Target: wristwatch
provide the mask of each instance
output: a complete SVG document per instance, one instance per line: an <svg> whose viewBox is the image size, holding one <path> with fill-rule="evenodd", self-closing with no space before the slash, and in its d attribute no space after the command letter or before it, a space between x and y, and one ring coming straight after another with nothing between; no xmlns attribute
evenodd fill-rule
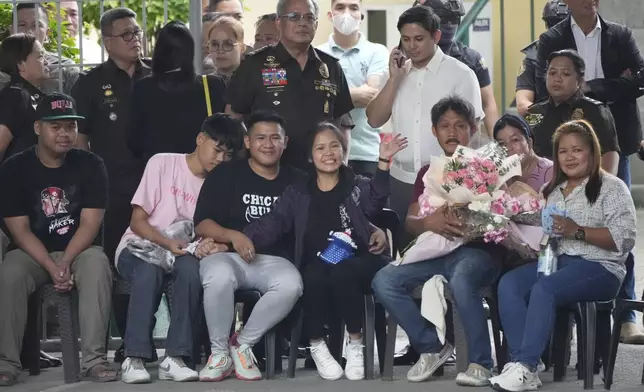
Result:
<svg viewBox="0 0 644 392"><path fill-rule="evenodd" d="M577 240L581 241L585 241L586 234L584 228L580 227L579 227L575 233L574 238Z"/></svg>

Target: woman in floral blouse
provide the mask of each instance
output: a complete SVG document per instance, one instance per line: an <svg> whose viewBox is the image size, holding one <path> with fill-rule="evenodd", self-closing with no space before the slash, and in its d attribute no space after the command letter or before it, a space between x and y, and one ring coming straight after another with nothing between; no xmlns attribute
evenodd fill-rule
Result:
<svg viewBox="0 0 644 392"><path fill-rule="evenodd" d="M553 136L554 176L543 192L548 205L555 205L565 211L566 217L553 215L553 235L558 236L558 270L551 275L538 278L536 262L515 269L504 275L499 284L499 302L501 321L509 344L510 361L504 368L502 374L489 380L495 389L509 391L521 391L536 390L541 384L536 371L537 364L547 344L554 325L556 308L582 301L606 301L615 298L626 273L624 265L627 256L634 246L636 235L636 220L633 200L624 182L601 169L601 152L597 136L588 122L580 120L565 123L558 128Z"/></svg>

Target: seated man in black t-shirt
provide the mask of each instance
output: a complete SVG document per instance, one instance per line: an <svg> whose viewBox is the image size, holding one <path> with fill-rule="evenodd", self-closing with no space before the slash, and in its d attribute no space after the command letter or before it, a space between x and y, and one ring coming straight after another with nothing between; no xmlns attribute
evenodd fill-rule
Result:
<svg viewBox="0 0 644 392"><path fill-rule="evenodd" d="M293 168L278 164L287 142L284 130L284 121L279 115L268 112L258 112L251 115L247 123L248 131L244 141L250 152L250 159L220 164L207 177L201 189L197 203L194 219L197 235L228 245L230 252L212 255L200 261L200 273L204 290L204 308L211 342L212 354L199 376L201 381L220 381L235 372L237 378L245 380L261 380L261 375L252 353L252 346L257 343L266 332L287 316L302 293L303 288L300 272L287 258L293 244L281 244L270 249L259 249L257 256L241 252L253 245L241 232L248 224L271 210L273 204L286 187L302 176ZM234 319L234 292L239 289L259 290L262 295L241 332L229 341L230 327Z"/></svg>
<svg viewBox="0 0 644 392"><path fill-rule="evenodd" d="M108 259L100 245L100 231L107 199L107 174L102 160L93 153L72 148L77 138L77 119L83 119L76 114L74 99L62 93L44 97L36 111L35 133L39 136L37 145L17 154L6 161L0 169L0 183L7 187L0 197L0 213L3 219L3 230L9 234L11 244L0 269L0 330L0 385L11 385L15 383L20 370L20 354L27 317L28 297L41 286L51 282L59 292L67 292L76 288L79 294L79 312L83 375L95 381L113 381L117 379L117 373L109 368L106 355L106 343L111 307L112 275Z"/></svg>

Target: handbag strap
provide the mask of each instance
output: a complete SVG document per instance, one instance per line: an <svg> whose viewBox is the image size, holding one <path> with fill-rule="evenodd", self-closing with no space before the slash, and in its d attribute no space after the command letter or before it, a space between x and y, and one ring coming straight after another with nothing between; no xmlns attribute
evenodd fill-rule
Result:
<svg viewBox="0 0 644 392"><path fill-rule="evenodd" d="M207 75L202 75L203 81L204 90L205 98L207 109L207 113L208 117L212 116L212 109L210 97L209 88L207 77Z"/></svg>

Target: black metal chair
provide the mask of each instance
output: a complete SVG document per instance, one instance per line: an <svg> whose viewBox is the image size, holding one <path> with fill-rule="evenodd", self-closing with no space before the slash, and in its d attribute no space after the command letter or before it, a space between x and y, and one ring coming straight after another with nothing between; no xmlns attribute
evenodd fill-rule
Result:
<svg viewBox="0 0 644 392"><path fill-rule="evenodd" d="M613 313L613 326L609 349L608 357L606 362L604 362L604 388L609 391L613 383L613 377L620 336L622 322L626 312L632 310L640 312L644 312L644 301L617 299ZM644 385L644 370L643 368L641 381Z"/></svg>

